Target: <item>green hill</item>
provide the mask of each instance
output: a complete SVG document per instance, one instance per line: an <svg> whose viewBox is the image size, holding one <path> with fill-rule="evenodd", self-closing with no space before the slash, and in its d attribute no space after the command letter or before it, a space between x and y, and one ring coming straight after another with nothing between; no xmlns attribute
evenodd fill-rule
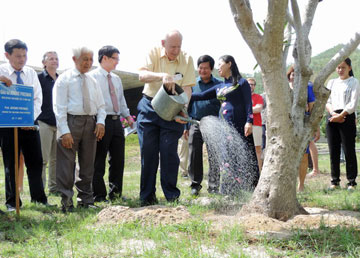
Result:
<svg viewBox="0 0 360 258"><path fill-rule="evenodd" d="M329 60L345 45L341 44L340 44L336 46L323 52L318 55L313 57L311 61L311 65L310 65L313 70L314 74L313 77L316 76ZM360 50L356 49L350 56L350 58L352 61L352 66L355 77L360 78ZM329 78L329 79L336 78L337 76L336 72L334 70L334 72Z"/></svg>

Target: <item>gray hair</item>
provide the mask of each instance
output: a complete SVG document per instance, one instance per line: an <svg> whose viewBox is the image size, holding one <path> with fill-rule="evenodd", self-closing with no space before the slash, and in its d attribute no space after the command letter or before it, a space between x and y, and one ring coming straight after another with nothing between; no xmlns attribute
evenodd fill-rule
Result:
<svg viewBox="0 0 360 258"><path fill-rule="evenodd" d="M74 48L73 51L73 55L74 57L78 58L82 55L80 54L88 53L93 54L93 51L86 47L77 47L79 48Z"/></svg>
<svg viewBox="0 0 360 258"><path fill-rule="evenodd" d="M42 61L44 62L47 58L48 53L49 54L53 54L57 55L57 52L55 51L48 51L44 53Z"/></svg>

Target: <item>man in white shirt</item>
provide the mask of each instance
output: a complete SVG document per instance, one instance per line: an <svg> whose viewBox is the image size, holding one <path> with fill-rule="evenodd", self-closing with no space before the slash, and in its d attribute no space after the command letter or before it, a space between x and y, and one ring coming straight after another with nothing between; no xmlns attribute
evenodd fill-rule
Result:
<svg viewBox="0 0 360 258"><path fill-rule="evenodd" d="M25 66L27 59L27 47L25 43L17 39L11 39L5 45L5 56L10 62L0 65L0 81L5 82L7 86L14 84L21 84L33 87L34 93L34 122L41 112L42 96L42 90L36 72L32 68ZM30 127L22 128L18 131L19 146L24 156L27 169L31 199L31 201L43 204L48 206L47 198L44 191L43 183L41 178L42 170L42 159L39 132ZM6 199L7 211L15 211L16 196L15 176L14 134L13 128L1 128L0 133L2 140L2 147L5 175Z"/></svg>
<svg viewBox="0 0 360 258"><path fill-rule="evenodd" d="M105 174L105 166L107 154L109 151L109 199L112 200L116 198L121 197L122 193L125 151L125 142L124 131L120 120L120 116L126 118L128 125L133 126L133 120L130 115L124 95L121 78L110 71L114 71L119 61L119 50L112 46L103 46L98 53L99 67L89 73L96 79L101 89L105 104L106 115L105 124L105 136L97 144L95 162L95 168L93 180L93 194L95 202L107 202L106 198L107 194L105 183L103 178Z"/></svg>
<svg viewBox="0 0 360 258"><path fill-rule="evenodd" d="M73 202L72 198L74 194L73 190L74 182L78 192L77 199L78 207L90 208L94 208L93 203L92 181L94 169L94 160L96 148L96 140L101 140L105 133L104 122L106 115L104 102L101 90L94 78L86 74L91 68L93 63L93 52L85 47L73 49L73 60L76 68L68 70L59 76L55 83L53 91L53 107L57 123L57 127L60 137L57 141L57 159L56 168L57 186L62 198L62 212L73 212ZM78 159L80 168L75 177L76 153L78 154Z"/></svg>

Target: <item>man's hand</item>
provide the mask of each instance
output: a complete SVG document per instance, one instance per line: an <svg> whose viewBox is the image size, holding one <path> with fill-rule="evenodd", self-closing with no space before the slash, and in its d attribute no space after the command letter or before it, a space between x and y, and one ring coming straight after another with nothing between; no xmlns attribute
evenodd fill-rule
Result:
<svg viewBox="0 0 360 258"><path fill-rule="evenodd" d="M183 135L185 140L188 140L189 134L189 130L184 130Z"/></svg>
<svg viewBox="0 0 360 258"><path fill-rule="evenodd" d="M0 76L0 81L5 83L8 87L12 85L12 81L8 78L4 76Z"/></svg>
<svg viewBox="0 0 360 258"><path fill-rule="evenodd" d="M72 133L68 133L61 136L62 145L64 148L71 149L73 144L74 144L73 138L71 134Z"/></svg>
<svg viewBox="0 0 360 258"><path fill-rule="evenodd" d="M252 123L246 123L244 127L244 133L246 137L252 134Z"/></svg>
<svg viewBox="0 0 360 258"><path fill-rule="evenodd" d="M175 87L175 82L173 76L168 74L164 74L163 77L162 81L164 85L168 92L169 92L174 95L176 94Z"/></svg>
<svg viewBox="0 0 360 258"><path fill-rule="evenodd" d="M134 120L131 116L127 116L129 117L126 117L128 123L131 128L132 128L135 121Z"/></svg>
<svg viewBox="0 0 360 258"><path fill-rule="evenodd" d="M177 123L186 124L189 122L185 121L184 121L178 118L175 119L175 120ZM179 111L181 112L177 115L185 118L189 118L188 117L183 111Z"/></svg>
<svg viewBox="0 0 360 258"><path fill-rule="evenodd" d="M105 126L102 124L98 123L95 128L94 133L96 136L97 141L100 141L103 137L105 133Z"/></svg>

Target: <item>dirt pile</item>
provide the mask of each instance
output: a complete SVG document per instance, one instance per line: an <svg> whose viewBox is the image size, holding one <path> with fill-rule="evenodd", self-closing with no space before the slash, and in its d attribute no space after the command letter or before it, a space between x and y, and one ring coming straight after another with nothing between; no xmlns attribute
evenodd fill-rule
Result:
<svg viewBox="0 0 360 258"><path fill-rule="evenodd" d="M115 223L134 222L138 221L142 224L147 225L158 225L175 224L179 224L189 219L191 216L190 214L184 206L172 207L163 206L156 205L152 206L138 208L131 208L123 206L114 206L108 207L102 210L98 215L98 221L101 223Z"/></svg>

